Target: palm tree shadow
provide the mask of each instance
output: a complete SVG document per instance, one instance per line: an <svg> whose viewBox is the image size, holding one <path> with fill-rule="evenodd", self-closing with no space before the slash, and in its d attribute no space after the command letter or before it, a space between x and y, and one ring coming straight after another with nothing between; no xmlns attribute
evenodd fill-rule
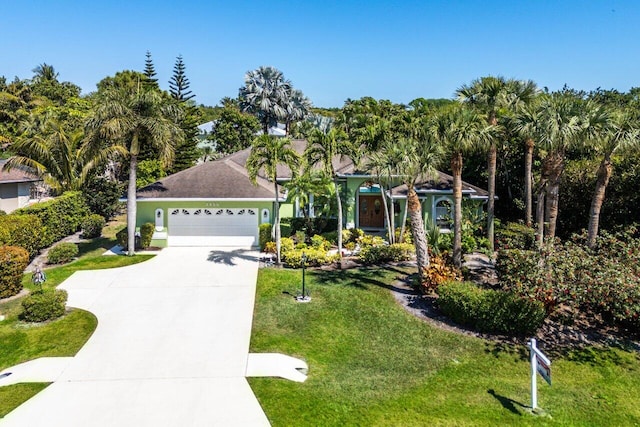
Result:
<svg viewBox="0 0 640 427"><path fill-rule="evenodd" d="M523 408L527 408L529 407L519 402L505 396L496 393L494 389L490 389L486 391L491 395L497 400L498 400L503 407L513 413L521 416L522 414L518 407Z"/></svg>
<svg viewBox="0 0 640 427"><path fill-rule="evenodd" d="M234 266L237 264L236 260L238 259L250 261L257 261L260 259L256 255L254 251L245 249L226 250L211 250L208 256L207 260L215 263L229 265L230 266Z"/></svg>

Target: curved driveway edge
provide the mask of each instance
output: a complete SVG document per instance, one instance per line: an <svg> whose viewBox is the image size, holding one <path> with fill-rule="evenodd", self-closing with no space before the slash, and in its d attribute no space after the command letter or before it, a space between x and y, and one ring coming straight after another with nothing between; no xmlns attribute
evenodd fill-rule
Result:
<svg viewBox="0 0 640 427"><path fill-rule="evenodd" d="M270 424L245 379L258 266L257 253L244 249L184 247L165 249L148 262L116 269L76 272L60 286L70 292L68 305L91 311L100 320L95 333L61 373L58 380L5 417L0 424L4 426L219 426L259 426Z"/></svg>

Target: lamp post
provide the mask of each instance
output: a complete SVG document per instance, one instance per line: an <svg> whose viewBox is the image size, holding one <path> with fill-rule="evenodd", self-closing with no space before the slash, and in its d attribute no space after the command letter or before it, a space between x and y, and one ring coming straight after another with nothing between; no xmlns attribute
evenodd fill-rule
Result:
<svg viewBox="0 0 640 427"><path fill-rule="evenodd" d="M38 285L39 289L39 292L42 292L42 284L46 281L46 277L45 273L41 270L39 266L37 266L32 276L32 282L37 285Z"/></svg>
<svg viewBox="0 0 640 427"><path fill-rule="evenodd" d="M302 263L302 294L296 297L296 301L301 302L307 302L311 301L311 297L307 295L305 285L305 278L306 266L307 258L306 253L303 252L302 255L301 259Z"/></svg>

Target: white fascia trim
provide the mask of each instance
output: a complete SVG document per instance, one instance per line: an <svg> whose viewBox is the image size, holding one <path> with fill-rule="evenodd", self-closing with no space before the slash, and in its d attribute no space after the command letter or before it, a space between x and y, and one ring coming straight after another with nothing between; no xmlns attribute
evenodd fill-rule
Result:
<svg viewBox="0 0 640 427"><path fill-rule="evenodd" d="M376 176L375 175L365 174L336 174L337 177L342 178L376 178Z"/></svg>
<svg viewBox="0 0 640 427"><path fill-rule="evenodd" d="M275 198L248 198L240 199L218 198L150 198L146 199L137 199L137 202L273 202ZM284 202L287 200L285 198L281 198L277 201ZM128 200L125 197L124 199L119 200L125 202Z"/></svg>

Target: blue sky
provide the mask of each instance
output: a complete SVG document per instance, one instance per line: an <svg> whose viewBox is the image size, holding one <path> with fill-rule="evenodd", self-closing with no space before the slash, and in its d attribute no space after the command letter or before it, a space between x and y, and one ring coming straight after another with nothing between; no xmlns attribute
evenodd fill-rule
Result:
<svg viewBox="0 0 640 427"><path fill-rule="evenodd" d="M320 107L341 107L346 99L368 96L406 103L417 97L450 98L458 86L488 74L532 80L555 91L565 84L577 89L613 88L623 91L640 84L640 2L631 0L546 1L542 0L443 1L346 1L207 1L185 0L178 2L131 0L87 2L83 1L0 1L2 20L0 27L0 76L29 78L35 65L45 62L54 66L62 78L80 85L85 93L95 90L95 84L104 77L125 69L143 70L145 51L151 51L161 86L167 88L176 56L182 53L196 102L214 106L224 96L236 97L245 72L261 65L273 65Z"/></svg>

